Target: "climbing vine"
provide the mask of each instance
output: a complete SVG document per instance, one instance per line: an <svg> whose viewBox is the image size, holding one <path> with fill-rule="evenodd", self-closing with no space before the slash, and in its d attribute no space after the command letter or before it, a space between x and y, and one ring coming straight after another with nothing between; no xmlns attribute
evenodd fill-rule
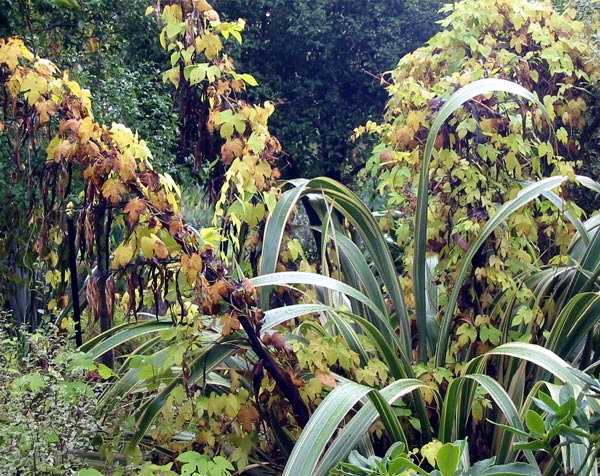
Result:
<svg viewBox="0 0 600 476"><path fill-rule="evenodd" d="M505 95L481 96L469 102L445 124L437 139L431 164L427 237L429 253L436 256L433 284L436 288L437 305L443 306L447 291L451 289L457 266L473 238L502 203L518 194L525 181L556 174L574 175L578 162L585 158L584 141L591 133L586 112L595 99L587 90L599 75L595 64L589 60L590 48L584 39L585 25L575 20L575 11L567 9L561 16L548 3L520 1L464 1L444 8L448 16L442 23L444 30L432 38L428 45L404 57L389 75L387 112L383 124L369 123L357 130L358 134L375 131L380 141L367 165L368 171L376 177L377 189L386 195L387 214L381 224L408 254L404 259L405 271L402 280L409 303L412 295L410 243L413 235L412 223L416 201L415 191L425 139L438 110L455 90L477 79L492 77L512 80L535 92L548 110L552 124L547 124L541 110ZM489 337L479 323L499 324L490 320L499 295L510 290L523 300L529 295L526 288L516 288L514 277L552 259L556 262L566 250L573 231L571 224L548 200L541 200L517 214L479 250L473 264L471 280L463 290L456 322L456 353L477 343L478 353L489 347L499 336ZM528 324L539 330L543 323L535 308L517 307L514 313L505 317L514 325ZM570 201L565 207L576 216L582 211ZM563 199L569 199L569 188L556 192Z"/></svg>

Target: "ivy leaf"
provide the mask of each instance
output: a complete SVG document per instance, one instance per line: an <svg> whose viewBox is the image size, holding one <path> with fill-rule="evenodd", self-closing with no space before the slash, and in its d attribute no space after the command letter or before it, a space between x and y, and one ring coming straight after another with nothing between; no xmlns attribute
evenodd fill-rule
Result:
<svg viewBox="0 0 600 476"><path fill-rule="evenodd" d="M224 239L217 228L211 227L207 227L209 228L204 228L200 230L200 237L204 245L204 246L208 246L212 248L218 248L219 244Z"/></svg>
<svg viewBox="0 0 600 476"><path fill-rule="evenodd" d="M190 285L194 284L198 275L202 269L202 259L199 254L195 253L189 256L185 254L182 255L181 260L181 268L188 281Z"/></svg>
<svg viewBox="0 0 600 476"><path fill-rule="evenodd" d="M424 458L426 458L430 465L434 468L437 455L439 450L442 446L442 442L435 440L428 443L421 448L421 453Z"/></svg>
<svg viewBox="0 0 600 476"><path fill-rule="evenodd" d="M303 256L303 251L302 246L300 242L296 237L295 239L291 240L287 243L287 246L291 256L294 261L300 256Z"/></svg>
<svg viewBox="0 0 600 476"><path fill-rule="evenodd" d="M332 374L328 371L318 370L315 371L315 376L323 385L331 387L334 387L338 384Z"/></svg>
<svg viewBox="0 0 600 476"><path fill-rule="evenodd" d="M145 257L149 259L153 257L154 255L154 240L153 236L156 236L154 235L150 236L146 236L142 237L140 241L140 245L142 252Z"/></svg>
<svg viewBox="0 0 600 476"><path fill-rule="evenodd" d="M180 70L178 66L176 66L164 72L162 78L162 79L165 84L168 80L169 81L177 88L179 87L180 77Z"/></svg>
<svg viewBox="0 0 600 476"><path fill-rule="evenodd" d="M502 332L498 329L492 326L484 326L479 329L480 337L482 342L488 342L495 346L499 345L502 336Z"/></svg>
<svg viewBox="0 0 600 476"><path fill-rule="evenodd" d="M178 22L176 23L175 22L167 24L166 29L166 34L169 39L174 39L177 35L185 33L186 27L186 23L184 22Z"/></svg>
<svg viewBox="0 0 600 476"><path fill-rule="evenodd" d="M225 39L228 39L230 35L234 37L241 46L242 40L241 31L243 28L243 24L230 22L225 23L220 23L219 28L220 32Z"/></svg>
<svg viewBox="0 0 600 476"><path fill-rule="evenodd" d="M41 96L41 95L46 93L48 89L48 82L37 74L33 72L26 75L21 83L21 92L24 92L29 105L35 104Z"/></svg>
<svg viewBox="0 0 600 476"><path fill-rule="evenodd" d="M99 364L98 367L98 372L103 379L105 380L109 378L115 376L119 376L114 371L104 364Z"/></svg>
<svg viewBox="0 0 600 476"><path fill-rule="evenodd" d="M214 8L205 0L193 0L194 6L199 12L203 12L212 10Z"/></svg>
<svg viewBox="0 0 600 476"><path fill-rule="evenodd" d="M195 65L187 66L184 70L184 77L189 81L190 85L195 85L207 79L210 83L214 82L216 78L221 76L221 71L217 66L213 65L212 66L208 63L200 63Z"/></svg>
<svg viewBox="0 0 600 476"><path fill-rule="evenodd" d="M165 259L169 257L169 252L167 247L163 241L154 235L155 239L154 242L153 249L155 256L161 259Z"/></svg>
<svg viewBox="0 0 600 476"><path fill-rule="evenodd" d="M264 135L261 135L255 132L253 132L250 137L247 141L247 145L251 151L255 154L259 154L266 148L265 137Z"/></svg>

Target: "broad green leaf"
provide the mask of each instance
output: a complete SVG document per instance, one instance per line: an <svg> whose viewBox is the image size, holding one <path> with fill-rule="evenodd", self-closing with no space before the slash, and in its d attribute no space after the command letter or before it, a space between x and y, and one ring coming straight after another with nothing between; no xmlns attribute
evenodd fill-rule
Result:
<svg viewBox="0 0 600 476"><path fill-rule="evenodd" d="M461 453L461 447L458 445L450 443L446 443L440 447L437 453L436 460L437 465L441 472L442 476L454 476L459 464Z"/></svg>
<svg viewBox="0 0 600 476"><path fill-rule="evenodd" d="M538 413L532 410L528 410L525 415L525 422L528 429L539 436L543 436L546 432L544 421Z"/></svg>

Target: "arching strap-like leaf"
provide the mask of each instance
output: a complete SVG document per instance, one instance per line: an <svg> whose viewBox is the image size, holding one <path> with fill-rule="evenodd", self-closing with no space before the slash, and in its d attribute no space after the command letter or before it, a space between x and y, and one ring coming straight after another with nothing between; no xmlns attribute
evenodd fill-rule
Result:
<svg viewBox="0 0 600 476"><path fill-rule="evenodd" d="M463 104L479 95L496 92L504 92L520 96L535 103L545 114L549 124L552 124L542 103L530 92L516 83L500 79L487 78L476 81L461 88L452 95L441 108L433 123L426 142L419 179L415 223L414 256L413 271L416 311L416 321L419 338L419 359L422 363L427 361L427 343L426 294L426 257L429 180L429 163L432 156L434 144L439 131L446 120ZM441 328L440 337L443 345L438 345L436 350L437 366L444 366L440 361L445 361L448 333L448 326ZM460 283L456 283L455 289L460 287ZM437 354L441 351L443 356ZM473 245L470 249L477 248ZM452 306L451 311L455 311Z"/></svg>

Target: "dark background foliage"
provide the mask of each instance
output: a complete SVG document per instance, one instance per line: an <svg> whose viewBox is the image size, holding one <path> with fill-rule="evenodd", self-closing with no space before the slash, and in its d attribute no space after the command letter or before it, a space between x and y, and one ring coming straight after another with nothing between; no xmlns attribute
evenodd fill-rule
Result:
<svg viewBox="0 0 600 476"><path fill-rule="evenodd" d="M301 2L286 0L221 0L218 8L226 19L245 18L247 23L239 70L251 71L260 83L254 92L256 100L269 98L278 104L270 124L274 134L280 139L285 152L286 176L310 176L325 175L335 178L349 178L362 164L362 159L348 140L354 128L368 120L378 118L385 103L386 95L378 76L394 67L400 57L426 42L437 30L438 8L444 3L439 0L414 1L348 0Z"/></svg>

